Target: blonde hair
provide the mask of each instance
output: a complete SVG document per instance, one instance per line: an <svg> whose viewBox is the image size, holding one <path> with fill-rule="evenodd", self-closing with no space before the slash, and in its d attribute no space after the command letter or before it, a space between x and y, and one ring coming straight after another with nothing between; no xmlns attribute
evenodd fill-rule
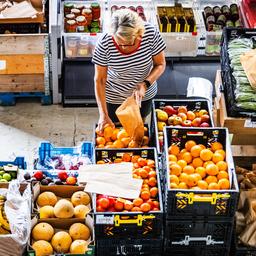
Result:
<svg viewBox="0 0 256 256"><path fill-rule="evenodd" d="M116 35L122 37L126 39L130 39L133 37L138 38L136 37L143 36L145 30L144 23L141 17L135 12L131 10L127 9L121 9L116 11L112 14L111 27L111 31L112 35Z"/></svg>

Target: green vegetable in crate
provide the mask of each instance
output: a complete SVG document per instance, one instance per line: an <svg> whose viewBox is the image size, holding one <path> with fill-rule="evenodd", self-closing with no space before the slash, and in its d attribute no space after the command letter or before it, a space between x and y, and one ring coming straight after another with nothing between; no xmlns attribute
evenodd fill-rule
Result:
<svg viewBox="0 0 256 256"><path fill-rule="evenodd" d="M238 102L256 102L256 93L240 93L236 94L236 97L235 97Z"/></svg>
<svg viewBox="0 0 256 256"><path fill-rule="evenodd" d="M237 102L237 106L240 108L247 110L256 111L256 102L239 102L238 104Z"/></svg>
<svg viewBox="0 0 256 256"><path fill-rule="evenodd" d="M0 182L8 182L14 179L17 179L18 167L14 165L10 164L0 167Z"/></svg>

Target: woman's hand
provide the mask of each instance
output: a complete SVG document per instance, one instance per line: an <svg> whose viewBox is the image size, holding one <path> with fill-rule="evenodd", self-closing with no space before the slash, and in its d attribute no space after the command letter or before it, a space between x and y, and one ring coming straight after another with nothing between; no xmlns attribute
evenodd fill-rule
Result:
<svg viewBox="0 0 256 256"><path fill-rule="evenodd" d="M110 119L108 115L100 115L99 122L98 120L98 125L96 129L96 133L97 132L101 135L103 135L104 126L107 124L108 124L112 127L114 128L115 126L111 119Z"/></svg>
<svg viewBox="0 0 256 256"><path fill-rule="evenodd" d="M143 83L139 83L138 82L137 87L134 92L135 99L137 103L139 106L140 108L141 106L141 104L142 100L145 95L146 91L146 87L145 83L141 82Z"/></svg>

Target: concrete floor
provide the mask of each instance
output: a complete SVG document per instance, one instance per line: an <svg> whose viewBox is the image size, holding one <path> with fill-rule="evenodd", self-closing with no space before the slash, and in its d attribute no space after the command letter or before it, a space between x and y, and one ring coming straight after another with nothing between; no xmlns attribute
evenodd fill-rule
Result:
<svg viewBox="0 0 256 256"><path fill-rule="evenodd" d="M27 158L29 166L32 167L33 160L36 156L38 146L41 141L49 141L57 146L70 146L79 145L80 141L92 140L94 124L98 121L98 113L97 108L64 108L60 105L42 106L38 102L32 103L23 102L25 103L17 103L17 105L13 107L0 107L0 156L0 160L13 160L17 156L24 156Z"/></svg>

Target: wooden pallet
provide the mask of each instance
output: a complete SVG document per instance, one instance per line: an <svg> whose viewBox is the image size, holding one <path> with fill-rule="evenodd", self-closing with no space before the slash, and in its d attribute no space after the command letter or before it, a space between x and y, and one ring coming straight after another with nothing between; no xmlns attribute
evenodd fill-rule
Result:
<svg viewBox="0 0 256 256"><path fill-rule="evenodd" d="M221 91L222 87L222 83L220 71L217 71L215 83L216 97L214 101L216 116L216 122L217 126L225 127L229 129L229 132L233 135L232 140L232 144L235 145L256 145L256 128L248 127L246 125L248 120L245 118L240 118L230 117L228 116L225 101L225 97L223 92Z"/></svg>

